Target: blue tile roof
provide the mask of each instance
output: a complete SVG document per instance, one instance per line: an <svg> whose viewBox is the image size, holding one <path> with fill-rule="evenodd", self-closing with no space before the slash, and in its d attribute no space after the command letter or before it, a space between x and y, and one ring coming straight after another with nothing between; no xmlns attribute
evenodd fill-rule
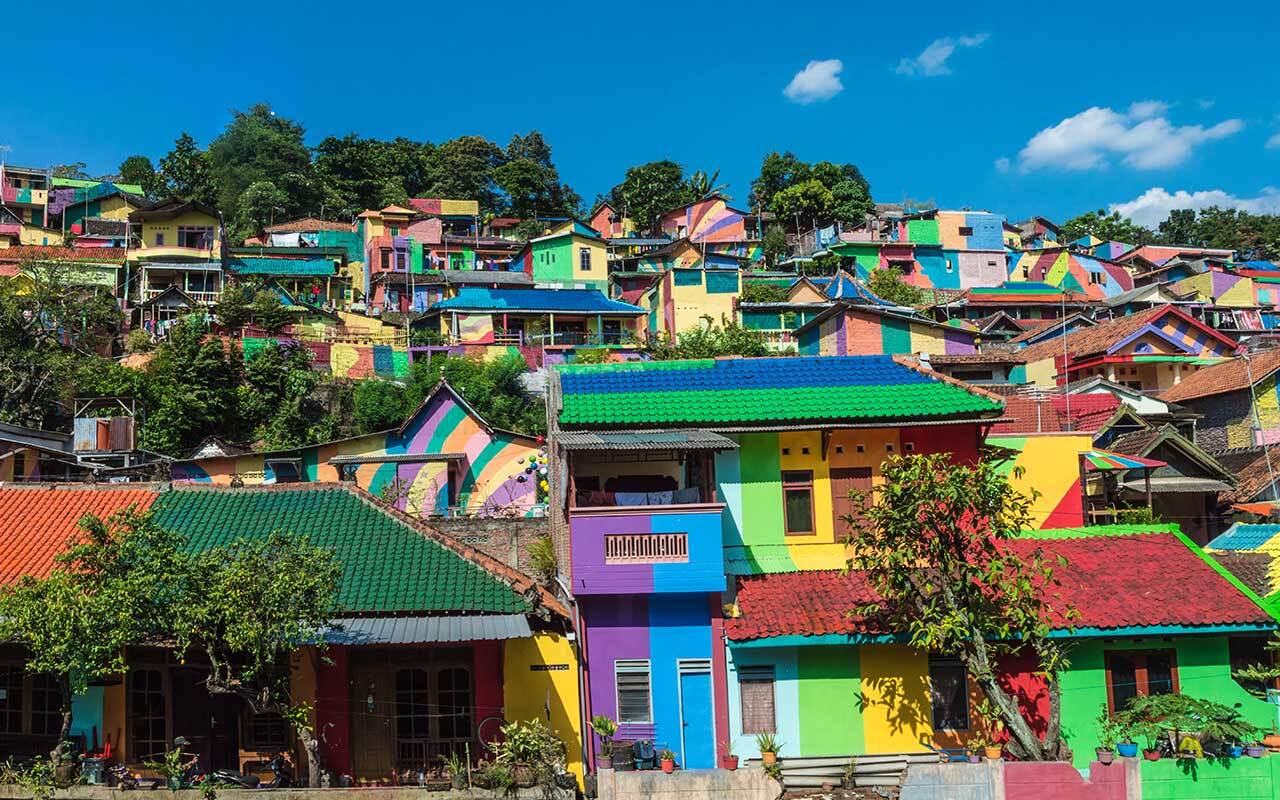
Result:
<svg viewBox="0 0 1280 800"><path fill-rule="evenodd" d="M597 289L556 289L467 287L462 289L457 296L435 303L431 310L476 311L571 312L586 313L637 314L646 313L644 309L631 304L610 299Z"/></svg>
<svg viewBox="0 0 1280 800"><path fill-rule="evenodd" d="M1256 550L1264 546L1274 537L1280 533L1280 524L1253 524L1235 523L1226 531L1208 543L1207 549L1214 550Z"/></svg>

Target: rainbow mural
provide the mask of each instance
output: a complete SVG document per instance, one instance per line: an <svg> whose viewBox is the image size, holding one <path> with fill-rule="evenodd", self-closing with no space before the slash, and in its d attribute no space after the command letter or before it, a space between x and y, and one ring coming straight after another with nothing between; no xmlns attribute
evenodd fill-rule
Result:
<svg viewBox="0 0 1280 800"><path fill-rule="evenodd" d="M977 334L975 330L946 325L922 318L914 319L905 315L858 309L837 310L822 315L795 331L801 355L884 355L926 353L933 355L962 355L975 353Z"/></svg>
<svg viewBox="0 0 1280 800"><path fill-rule="evenodd" d="M388 345L373 345L338 343L286 338L255 338L247 337L242 340L243 357L247 361L270 343L274 342L284 347L299 346L308 349L313 355L313 368L327 369L337 378L408 378L411 366L408 350Z"/></svg>
<svg viewBox="0 0 1280 800"><path fill-rule="evenodd" d="M1080 455L1094 451L1091 433L1074 434L1045 433L1008 436L989 436L986 441L987 446L1004 449L1004 458L999 464L999 472L1007 477L1012 487L1031 498L1031 527L1035 529L1077 527L1085 524L1080 483Z"/></svg>
<svg viewBox="0 0 1280 800"><path fill-rule="evenodd" d="M1072 252L1065 248L1056 247L1017 253L1009 274L1009 282L1028 281L1046 283L1060 288L1085 293L1092 301L1111 297L1134 288L1133 277L1125 266L1111 261L1079 253Z"/></svg>
<svg viewBox="0 0 1280 800"><path fill-rule="evenodd" d="M686 237L695 242L740 242L747 239L744 213L728 206L722 197L715 196L668 212L660 219L663 233L673 238Z"/></svg>
<svg viewBox="0 0 1280 800"><path fill-rule="evenodd" d="M269 484L295 479L304 482L344 480L343 470L359 486L412 514L432 515L524 516L533 515L545 493L545 465L537 438L490 427L447 383L442 383L399 429L295 449L175 461L170 472L172 481L230 485L235 479L246 485Z"/></svg>

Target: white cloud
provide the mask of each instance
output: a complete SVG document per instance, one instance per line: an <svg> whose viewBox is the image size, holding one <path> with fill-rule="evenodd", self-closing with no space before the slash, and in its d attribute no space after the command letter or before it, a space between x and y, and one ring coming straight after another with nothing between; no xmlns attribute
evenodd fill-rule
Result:
<svg viewBox="0 0 1280 800"><path fill-rule="evenodd" d="M939 38L930 43L916 58L902 58L896 68L896 74L929 77L949 74L952 70L946 63L958 48L973 48L981 45L990 38L988 33L979 33L969 36Z"/></svg>
<svg viewBox="0 0 1280 800"><path fill-rule="evenodd" d="M1280 214L1280 189L1269 186L1263 188L1258 197L1248 198L1238 197L1219 189L1190 192L1181 189L1170 193L1162 187L1153 187L1131 201L1111 204L1110 209L1144 227L1155 228L1168 217L1170 211L1178 209L1192 209L1197 210L1214 206L1237 209L1257 213Z"/></svg>
<svg viewBox="0 0 1280 800"><path fill-rule="evenodd" d="M807 104L817 101L828 100L841 92L844 88L839 76L843 68L842 60L837 59L811 60L805 68L796 73L783 92L788 99L801 104Z"/></svg>
<svg viewBox="0 0 1280 800"><path fill-rule="evenodd" d="M1268 139L1265 144L1265 149L1280 149L1280 132L1277 132Z"/></svg>
<svg viewBox="0 0 1280 800"><path fill-rule="evenodd" d="M1196 147L1206 142L1222 139L1239 132L1245 125L1240 119L1228 119L1206 128L1201 125L1174 126L1163 114L1169 106L1159 101L1149 100L1133 103L1126 112L1095 106L1040 131L1029 140L1018 156L1019 170L1024 173L1047 168L1077 171L1107 168L1113 157L1119 157L1123 164L1135 169L1148 170L1175 166L1184 162Z"/></svg>
<svg viewBox="0 0 1280 800"><path fill-rule="evenodd" d="M1010 159L1006 157L1000 157L995 160L994 164L997 171L1001 173L1006 173L1010 172L1012 165Z"/></svg>

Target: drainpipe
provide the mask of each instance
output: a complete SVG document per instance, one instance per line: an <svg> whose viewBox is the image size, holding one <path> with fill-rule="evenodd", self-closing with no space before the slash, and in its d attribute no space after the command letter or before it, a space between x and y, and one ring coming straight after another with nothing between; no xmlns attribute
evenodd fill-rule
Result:
<svg viewBox="0 0 1280 800"><path fill-rule="evenodd" d="M585 670L585 638L583 634L579 609L569 587L565 582L562 575L557 574L555 580L571 607L572 623L576 640L579 662L577 673L578 679L580 721L582 733L580 737L580 748L585 777L594 764L589 760L593 750L591 746L592 729L590 725L589 704L586 688Z"/></svg>

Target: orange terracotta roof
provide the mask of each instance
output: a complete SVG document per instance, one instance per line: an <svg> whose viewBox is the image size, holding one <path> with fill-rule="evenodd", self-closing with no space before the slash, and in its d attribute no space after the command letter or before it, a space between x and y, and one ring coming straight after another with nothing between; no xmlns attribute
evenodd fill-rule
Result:
<svg viewBox="0 0 1280 800"><path fill-rule="evenodd" d="M1218 500L1220 505L1250 504L1271 485L1273 473L1280 473L1280 452L1273 452L1260 451L1255 459L1236 470L1237 485L1231 490L1219 493ZM1257 510L1249 509L1253 513L1259 513ZM1269 511L1260 515L1267 516Z"/></svg>
<svg viewBox="0 0 1280 800"><path fill-rule="evenodd" d="M1280 347L1253 354L1248 365L1243 358L1237 358L1198 370L1183 377L1181 381L1160 395L1160 399L1170 402L1182 402L1246 389L1251 385L1250 378L1252 373L1252 383L1256 384L1273 373L1280 369Z"/></svg>
<svg viewBox="0 0 1280 800"><path fill-rule="evenodd" d="M65 548L67 541L81 532L76 523L88 513L104 518L131 505L140 510L148 509L159 494L154 485L132 484L123 486L34 484L26 485L0 485L0 584L11 583L26 573L40 578L47 576L54 565L54 557Z"/></svg>
<svg viewBox="0 0 1280 800"><path fill-rule="evenodd" d="M115 262L123 263L127 252L122 248L82 248L55 246L26 245L0 249L0 261L17 262L28 260Z"/></svg>
<svg viewBox="0 0 1280 800"><path fill-rule="evenodd" d="M1175 306L1163 305L1144 310L1131 315L1105 321L1073 332L1066 335L1066 349L1073 361L1092 355L1106 352L1111 346L1142 329L1146 325L1155 321L1166 314L1174 314L1187 320L1189 324L1234 347L1234 343L1218 332L1186 314ZM1062 337L1056 337L1045 341L1030 345L1022 350L1027 363L1060 356L1065 352Z"/></svg>

